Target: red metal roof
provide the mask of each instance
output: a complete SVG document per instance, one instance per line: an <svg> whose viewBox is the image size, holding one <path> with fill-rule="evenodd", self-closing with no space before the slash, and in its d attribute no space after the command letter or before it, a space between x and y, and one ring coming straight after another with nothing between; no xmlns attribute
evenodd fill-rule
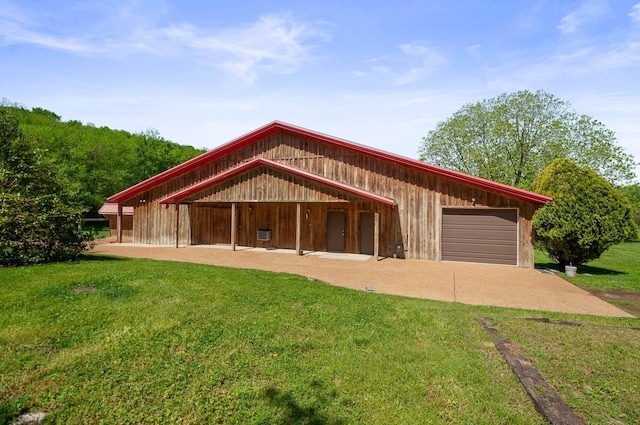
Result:
<svg viewBox="0 0 640 425"><path fill-rule="evenodd" d="M437 175L487 190L496 192L537 204L543 204L553 200L550 197L470 175L429 164L366 146L344 140L278 121L274 121L196 157L137 184L108 198L109 202L120 203L156 186L190 171L234 151L279 131L284 131L300 136L306 137L386 161Z"/></svg>
<svg viewBox="0 0 640 425"><path fill-rule="evenodd" d="M117 215L117 211L118 205L117 203L104 203L98 211L99 214L104 215ZM133 210L134 210L133 206L122 206L122 215L133 215Z"/></svg>
<svg viewBox="0 0 640 425"><path fill-rule="evenodd" d="M216 175L164 198L158 202L165 204L169 204L174 203L245 172L260 166L264 166L283 171L356 195L392 206L396 204L394 200L351 186L290 166L272 161L262 158L256 158L231 169Z"/></svg>

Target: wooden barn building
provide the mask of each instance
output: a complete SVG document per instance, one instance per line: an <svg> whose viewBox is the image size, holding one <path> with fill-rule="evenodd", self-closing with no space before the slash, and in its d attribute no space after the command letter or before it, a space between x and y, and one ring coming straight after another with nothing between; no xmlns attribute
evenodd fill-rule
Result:
<svg viewBox="0 0 640 425"><path fill-rule="evenodd" d="M228 244L231 250L238 246L293 249L301 254L305 251L361 253L375 256L447 261L478 262L533 267L532 218L536 209L552 198L428 164L277 121L266 125L107 198L108 202L116 204L116 225L118 241L122 241L124 208L133 206L132 227L132 243L165 245Z"/></svg>
<svg viewBox="0 0 640 425"><path fill-rule="evenodd" d="M132 242L133 230L133 212L134 210L132 206L123 206L120 211L121 216L120 227L117 224L118 204L112 203L104 203L98 211L98 213L104 216L109 221L110 237L117 240L118 236L118 229L121 229L120 234L120 242Z"/></svg>

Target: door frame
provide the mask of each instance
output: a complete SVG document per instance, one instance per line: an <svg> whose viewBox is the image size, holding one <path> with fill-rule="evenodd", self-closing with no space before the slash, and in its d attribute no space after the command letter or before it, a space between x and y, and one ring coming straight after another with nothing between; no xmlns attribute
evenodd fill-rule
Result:
<svg viewBox="0 0 640 425"><path fill-rule="evenodd" d="M360 211L358 218L358 230L359 234L358 241L358 250L360 254L374 255L375 249L375 213L372 211L365 210L367 211ZM363 215L369 216L367 220L363 220ZM367 244L363 243L365 236L367 240ZM368 248L365 253L365 247ZM364 246L370 244L370 246Z"/></svg>

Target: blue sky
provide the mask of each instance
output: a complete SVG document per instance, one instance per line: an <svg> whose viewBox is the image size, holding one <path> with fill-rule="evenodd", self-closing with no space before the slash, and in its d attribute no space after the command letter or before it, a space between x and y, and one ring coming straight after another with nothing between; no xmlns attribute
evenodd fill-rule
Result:
<svg viewBox="0 0 640 425"><path fill-rule="evenodd" d="M134 132L157 129L163 137L179 143L212 148L275 119L417 159L421 137L466 104L521 89L544 90L572 103L576 111L596 118L616 133L620 144L640 162L640 0L493 1L489 0L306 1L86 0L0 0L0 97L26 106L50 109L62 117Z"/></svg>

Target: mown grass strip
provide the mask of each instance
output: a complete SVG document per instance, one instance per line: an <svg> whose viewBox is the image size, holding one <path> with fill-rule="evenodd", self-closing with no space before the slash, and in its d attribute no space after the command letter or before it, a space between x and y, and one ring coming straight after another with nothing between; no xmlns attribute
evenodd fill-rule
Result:
<svg viewBox="0 0 640 425"><path fill-rule="evenodd" d="M640 267L640 241L633 241L612 246L599 258L578 267L578 274L574 277L568 277L560 270L560 275L572 283L588 291L606 301L636 316L640 317ZM536 268L558 270L558 266L542 251L536 250L535 255Z"/></svg>
<svg viewBox="0 0 640 425"><path fill-rule="evenodd" d="M573 317L544 315L551 320L546 322L517 319L512 317L491 315L492 325L499 330L501 337L512 341L522 349L522 354L531 360L533 364L552 384L572 408L588 423L634 424L640 422L640 341L637 329L640 322L636 319L603 319L592 316ZM588 323L580 326L562 324L563 322Z"/></svg>
<svg viewBox="0 0 640 425"><path fill-rule="evenodd" d="M518 351L518 347L514 346L511 341L501 339L496 329L491 327L487 318L479 318L478 320L484 328L492 337L495 345L511 368L517 377L539 412L551 423L555 425L584 425L584 421L579 417L563 399L557 391L539 372L532 364L530 360L521 355Z"/></svg>

